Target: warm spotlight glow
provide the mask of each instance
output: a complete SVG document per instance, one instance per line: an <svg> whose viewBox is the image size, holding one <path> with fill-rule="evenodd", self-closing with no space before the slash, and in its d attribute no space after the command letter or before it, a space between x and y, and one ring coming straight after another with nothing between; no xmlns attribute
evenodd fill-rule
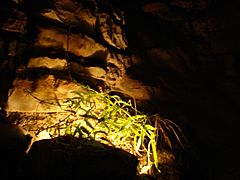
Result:
<svg viewBox="0 0 240 180"><path fill-rule="evenodd" d="M138 174L149 174L154 169L158 169L157 173L160 172L158 165L161 160L159 156L158 146L157 142L161 140L171 148L172 146L170 138L168 136L169 133L173 134L180 145L183 145L178 134L182 133L179 127L171 121L161 118L157 115L148 116L138 111L136 105L135 101L123 101L118 95L109 95L115 92L97 92L89 87L78 84L68 84L65 82L58 82L63 85L56 90L56 88L49 89L54 81L53 76L49 76L44 80L39 80L40 85L35 88L36 91L32 91L30 82L21 80L21 86L16 83L18 88L11 95L8 102L8 112L16 122L15 123L21 126L34 137L34 141L44 139L55 138L61 136L77 137L80 141L83 138L91 140L95 140L100 142L126 151L136 156L139 160ZM14 108L19 111L13 113Z"/></svg>
<svg viewBox="0 0 240 180"><path fill-rule="evenodd" d="M80 138L92 139L111 146L122 149L142 159L145 158L144 164L139 164L139 172L144 173L150 169L154 164L156 168L158 168L157 147L157 129L148 122L148 117L137 110L135 102L130 100L126 102L116 95L109 95L109 92L98 92L92 89L87 86L79 85L79 89L71 92L72 95L68 98L61 97L61 98L56 97L51 99L42 99L37 95L42 93L33 93L29 91L30 96L41 105L41 113L27 112L26 118L22 117L22 126L36 136L35 140L48 139L67 135ZM55 112L47 112L48 109L53 109L58 110ZM31 122L30 118L37 119ZM39 125L35 125L37 121Z"/></svg>

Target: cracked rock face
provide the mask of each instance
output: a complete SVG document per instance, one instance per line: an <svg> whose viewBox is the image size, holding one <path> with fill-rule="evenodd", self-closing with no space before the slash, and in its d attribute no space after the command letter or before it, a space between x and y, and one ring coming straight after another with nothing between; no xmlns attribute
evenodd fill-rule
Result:
<svg viewBox="0 0 240 180"><path fill-rule="evenodd" d="M97 90L104 89L116 91L124 97L134 97L137 103L145 112L152 113L160 112L175 119L177 123L188 125L193 132L195 138L204 145L211 149L210 153L205 152L202 157L210 157L203 160L201 167L207 164L212 164L217 167L209 168L213 176L220 177L216 169L225 169L217 165L223 164L220 159L226 160L226 164L230 164L234 167L225 168L230 172L234 172L239 169L233 166L237 163L238 157L234 158L238 149L234 148L238 141L238 129L236 125L240 103L239 92L239 35L238 14L239 1L185 0L153 1L125 1L115 0L111 1L89 0L8 0L0 3L0 96L0 104L3 109L14 111L33 110L38 105L31 106L28 90L35 91L46 97L54 97L53 91L57 89L60 96L68 96L68 90L75 87L72 83L73 79L91 86ZM226 170L223 176L227 178L228 174ZM214 154L215 150L219 150L219 154ZM226 158L220 157L222 153ZM8 106L11 101L12 107Z"/></svg>

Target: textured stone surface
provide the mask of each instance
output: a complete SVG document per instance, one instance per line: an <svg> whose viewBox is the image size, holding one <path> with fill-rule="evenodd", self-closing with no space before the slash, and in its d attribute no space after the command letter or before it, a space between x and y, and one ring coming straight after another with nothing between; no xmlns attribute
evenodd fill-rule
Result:
<svg viewBox="0 0 240 180"><path fill-rule="evenodd" d="M13 84L13 88L9 92L9 96L7 104L6 111L11 112L58 112L62 111L61 107L55 105L51 106L51 103L55 103L57 99L70 98L75 96L72 91L80 90L80 87L75 83L60 79L55 78L53 75L48 75L34 81L16 79ZM41 101L48 102L50 103L49 106L45 103L41 103Z"/></svg>
<svg viewBox="0 0 240 180"><path fill-rule="evenodd" d="M63 23L61 19L58 17L56 12L52 9L48 9L40 13L40 17L45 18L47 20L57 21L58 22Z"/></svg>
<svg viewBox="0 0 240 180"><path fill-rule="evenodd" d="M22 34L26 32L26 29L27 17L25 13L16 9L12 9L11 12L10 14L9 12L9 16L5 17L3 15L3 19L6 18L2 24L0 29L8 32L21 33L23 33Z"/></svg>
<svg viewBox="0 0 240 180"><path fill-rule="evenodd" d="M98 17L99 31L101 36L109 45L117 48L118 49L125 49L128 47L128 43L125 37L125 35L121 27L115 23L114 22L108 14L102 14ZM122 20L121 18L120 20Z"/></svg>
<svg viewBox="0 0 240 180"><path fill-rule="evenodd" d="M75 0L54 0L54 10L57 16L64 24L72 26L77 26L81 29L83 29L83 33L84 32L88 34L94 34L95 30L96 21L96 17L93 15L91 10L87 7L82 4L84 3L73 1Z"/></svg>
<svg viewBox="0 0 240 180"><path fill-rule="evenodd" d="M67 65L67 61L63 59L55 58L57 59L52 59L48 57L37 57L35 58L31 58L28 63L28 68L44 68L48 69L61 71L66 69Z"/></svg>
<svg viewBox="0 0 240 180"><path fill-rule="evenodd" d="M68 34L62 32L55 29L51 29L39 28L39 32L35 43L36 48L54 48L60 50L68 51L73 54L77 56L85 57L100 58L104 58L104 57L106 53L106 48L99 44L89 37L85 35L77 34L70 34L68 37Z"/></svg>
<svg viewBox="0 0 240 180"><path fill-rule="evenodd" d="M0 65L1 71L0 84L2 108L6 102L8 90L16 73L16 66L31 63L32 59L42 57L53 59L66 59L71 67L68 75L85 83L100 89L103 87L107 89L118 90L125 96L134 96L144 112L153 113L160 112L182 126L192 142L199 160L188 166L189 178L181 178L184 179L239 179L239 155L238 115L240 102L239 93L239 16L239 1L185 0L157 1L122 1L118 0L110 1L84 0L80 1L68 0L27 0L23 1L15 1L1 2L0 21L3 28L0 34ZM44 87L38 87L37 82L31 82L33 73L28 73L27 68L25 73L16 74L24 77L17 86L21 87L19 91L20 96L14 91L9 91L10 98L13 93L15 103L18 97L24 103L30 96L23 91L35 87L46 90L47 97L55 97L49 89L58 87L58 83L50 79L43 82ZM24 32L26 23L28 27L26 37ZM60 71L65 80L70 78ZM33 68L38 75L39 68ZM50 71L44 71L47 75ZM44 60L39 63L45 64ZM145 100L150 102L144 104ZM23 107L28 105L23 103Z"/></svg>
<svg viewBox="0 0 240 180"><path fill-rule="evenodd" d="M89 79L94 78L92 79L97 79L105 81L106 71L103 69L99 67L85 67L73 62L70 66L71 66L71 71L76 74L78 75L76 76L83 77L88 77Z"/></svg>

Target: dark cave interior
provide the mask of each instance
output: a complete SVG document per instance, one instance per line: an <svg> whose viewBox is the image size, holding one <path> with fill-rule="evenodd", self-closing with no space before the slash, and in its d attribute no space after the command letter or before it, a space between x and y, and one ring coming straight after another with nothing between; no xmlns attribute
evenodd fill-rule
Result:
<svg viewBox="0 0 240 180"><path fill-rule="evenodd" d="M0 140L1 158L5 164L0 172L0 176L8 178L42 179L93 179L97 178L112 179L148 179L171 180L233 180L240 179L240 149L238 127L240 104L240 64L239 57L240 38L239 34L240 2L236 0L229 1L219 0L136 0L126 1L112 0L6 0L0 4ZM45 140L31 147L26 163L24 153L30 141L28 135L24 135L18 129L20 118L24 116L33 117L34 109L36 99L24 94L26 90L39 94L43 97L50 97L52 93L62 92L61 97L67 96L67 90L74 90L74 82L82 83L89 86L98 92L108 90L126 100L133 98L136 102L139 110L145 114L150 115L157 114L174 122L180 129L189 142L183 150L173 141L173 148L163 147L164 151L171 152L174 156L174 164L169 159L159 165L162 172L157 176L135 176L136 160L133 156L128 164L124 164L127 155L123 152L107 147L109 153L103 153L98 156L91 151L79 155L78 151L72 150L73 157L66 161L66 154L54 153L60 146L51 141ZM77 161L94 162L85 166ZM117 163L111 160L116 159Z"/></svg>

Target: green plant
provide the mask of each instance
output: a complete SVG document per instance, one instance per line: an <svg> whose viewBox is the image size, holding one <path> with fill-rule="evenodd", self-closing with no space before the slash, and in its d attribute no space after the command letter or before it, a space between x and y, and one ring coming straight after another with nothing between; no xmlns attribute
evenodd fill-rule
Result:
<svg viewBox="0 0 240 180"><path fill-rule="evenodd" d="M167 119L161 118L157 115L148 116L138 111L137 109L135 100L124 101L117 95L109 95L115 93L110 91L102 92L98 92L90 88L91 87L79 84L79 90L72 92L73 97L60 99L57 98L53 99L42 100L32 94L31 95L41 103L43 103L47 108L50 106L58 106L62 111L55 114L56 118L52 117L50 119L54 119L58 123L53 123L41 130L47 130L53 138L55 137L64 135L86 139L95 140L124 150L137 156L140 161L138 172L149 172L154 166L158 173L160 171L158 166L159 162L158 151L160 147L159 143L165 143L168 147L172 148L172 138L175 138L175 142L183 148L184 144L181 139L186 140L180 128L173 122Z"/></svg>
<svg viewBox="0 0 240 180"><path fill-rule="evenodd" d="M135 155L140 158L147 155L147 162L150 167L153 163L158 171L157 142L157 128L151 125L148 121L148 117L137 110L135 101L130 100L126 102L116 95L112 95L108 92L98 92L86 86L81 85L81 91L77 91L73 92L75 96L73 98L69 98L57 101L57 104L62 107L60 108L70 114L66 117L68 124L65 129L65 135L70 135L75 137L93 139L125 150Z"/></svg>

